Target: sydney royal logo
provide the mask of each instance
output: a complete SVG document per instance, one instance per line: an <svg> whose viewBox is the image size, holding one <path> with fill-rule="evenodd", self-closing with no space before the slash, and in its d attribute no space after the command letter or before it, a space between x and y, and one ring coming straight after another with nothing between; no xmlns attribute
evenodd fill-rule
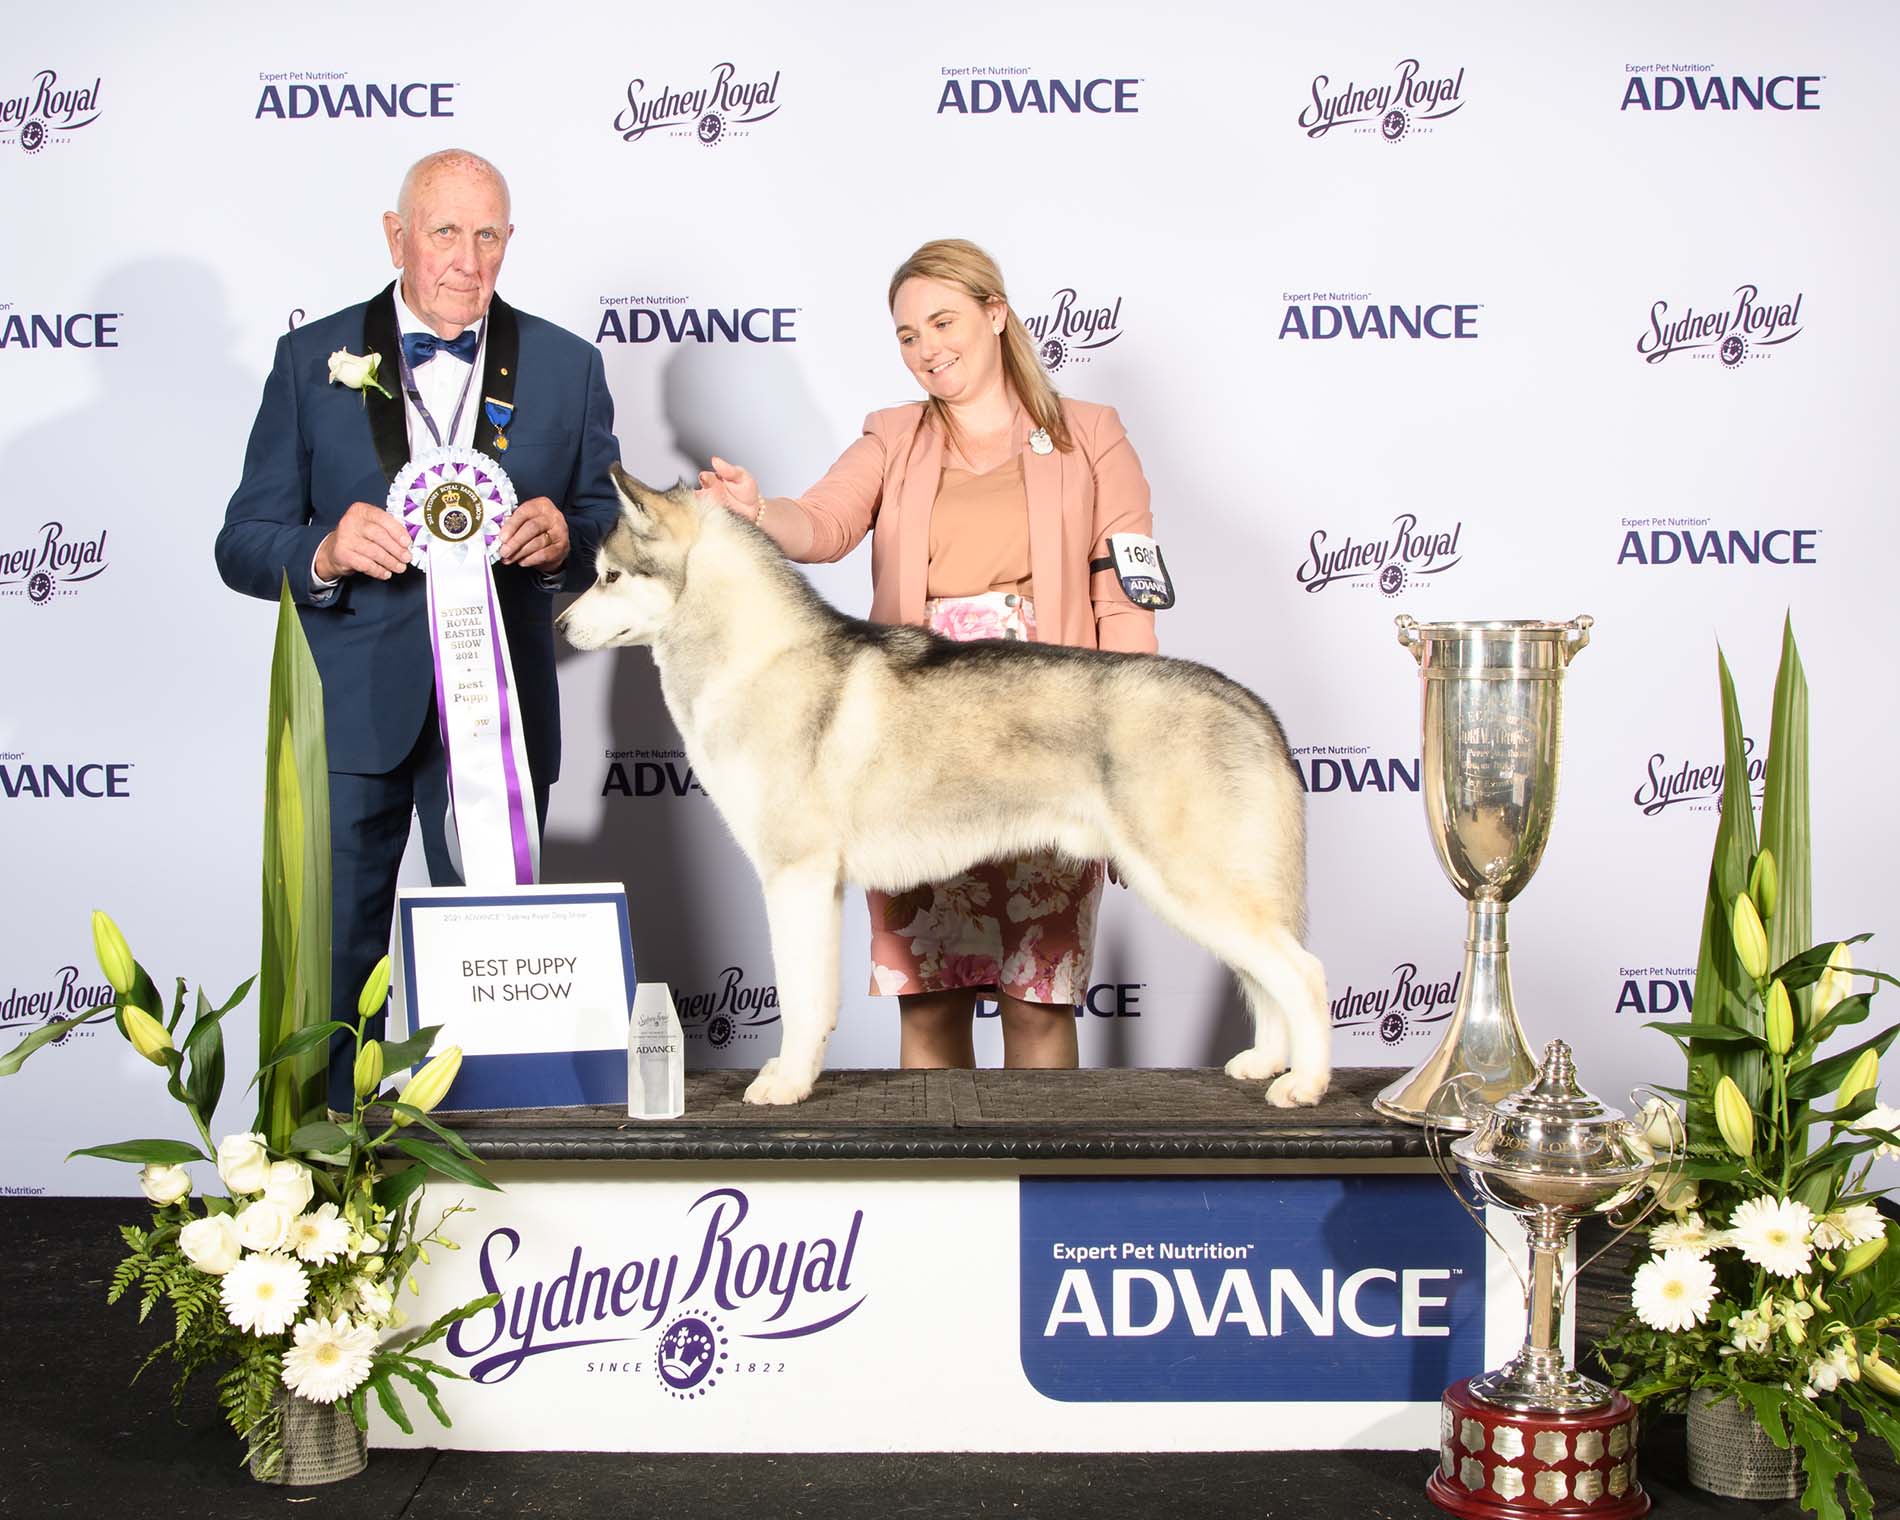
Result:
<svg viewBox="0 0 1900 1520"><path fill-rule="evenodd" d="M686 1242L593 1249L577 1242L566 1254L506 1225L492 1230L480 1246L476 1266L483 1292L500 1297L495 1306L453 1326L445 1344L474 1382L492 1384L510 1379L530 1358L589 1348L586 1373L639 1372L642 1362L604 1356L594 1348L631 1343L649 1347L659 1388L679 1399L703 1397L723 1378L783 1369L784 1344L826 1331L848 1319L869 1297L853 1276L865 1218L862 1208L830 1223L801 1219L798 1232L763 1225L746 1190L723 1185L698 1196L677 1226ZM758 1346L748 1360L738 1344L765 1343L776 1353L769 1363Z"/></svg>
<svg viewBox="0 0 1900 1520"><path fill-rule="evenodd" d="M453 93L459 82L425 81L376 81L359 84L350 81L348 73L286 71L259 73L262 88L254 113L254 121L269 117L284 121L355 119L450 119L456 115Z"/></svg>
<svg viewBox="0 0 1900 1520"><path fill-rule="evenodd" d="M0 599L20 598L42 607L57 598L78 595L79 588L99 577L109 567L105 554L107 529L92 537L70 531L60 520L45 522L26 543L0 552Z"/></svg>
<svg viewBox="0 0 1900 1520"><path fill-rule="evenodd" d="M1298 112L1298 124L1311 139L1319 139L1340 128L1348 129L1345 135L1373 137L1391 145L1412 137L1432 134L1436 124L1463 109L1464 68L1460 66L1455 73L1430 73L1413 57L1398 62L1393 77L1366 86L1352 80L1337 82L1325 74L1316 75L1310 87L1310 101Z"/></svg>
<svg viewBox="0 0 1900 1520"><path fill-rule="evenodd" d="M1336 543L1323 528L1310 534L1307 557L1296 571L1296 579L1308 593L1321 592L1336 584L1377 591L1389 598L1397 596L1415 581L1444 573L1461 562L1461 520L1446 528L1441 524L1422 525L1416 513L1403 512L1394 518L1391 529L1384 537L1356 541L1350 534Z"/></svg>
<svg viewBox="0 0 1900 1520"><path fill-rule="evenodd" d="M776 984L747 986L743 969L735 965L724 968L714 989L693 992L676 986L672 990L683 1031L688 1038L700 1039L711 1048L720 1049L731 1043L758 1040L761 1030L780 1021Z"/></svg>
<svg viewBox="0 0 1900 1520"><path fill-rule="evenodd" d="M110 985L88 983L75 965L66 965L59 968L45 984L24 989L16 986L8 987L0 998L0 1028L44 1025L55 1020L85 1013L113 1002L116 995ZM92 1029L83 1027L68 1032L61 1040L90 1036Z"/></svg>
<svg viewBox="0 0 1900 1520"><path fill-rule="evenodd" d="M1039 357L1046 371L1053 375L1067 366L1087 364L1098 352L1122 337L1121 317L1122 297L1116 296L1113 301L1083 302L1075 288L1065 287L1054 292L1044 310L1023 318L1024 326L1035 341Z"/></svg>
<svg viewBox="0 0 1900 1520"><path fill-rule="evenodd" d="M693 86L651 85L643 78L632 78L626 86L624 106L615 114L613 126L624 142L637 142L651 134L693 140L707 148L750 135L750 129L778 113L781 71L774 70L768 80L761 77L742 78L733 62L721 62L712 69L710 78Z"/></svg>
<svg viewBox="0 0 1900 1520"><path fill-rule="evenodd" d="M1647 756L1644 778L1634 790L1632 800L1645 816L1653 817L1675 807L1688 812L1709 812L1719 809L1728 768L1724 762L1698 764L1686 759L1678 761L1659 750ZM1749 790L1758 799L1765 784L1765 760L1756 755L1754 738L1745 735L1741 742Z"/></svg>
<svg viewBox="0 0 1900 1520"><path fill-rule="evenodd" d="M1331 1001L1332 1028L1347 1030L1357 1038L1376 1038L1385 1046L1395 1046L1410 1034L1448 1019L1456 1007L1462 980L1462 969L1447 980L1424 973L1416 962L1407 960L1393 967L1389 974L1362 988L1351 983Z"/></svg>
<svg viewBox="0 0 1900 1520"><path fill-rule="evenodd" d="M100 76L88 83L61 83L57 71L49 69L39 71L19 94L0 99L0 146L12 144L28 155L37 155L51 145L68 143L72 134L96 122L100 115Z"/></svg>
<svg viewBox="0 0 1900 1520"><path fill-rule="evenodd" d="M1800 335L1803 293L1797 291L1790 302L1764 299L1757 285L1743 283L1723 304L1698 311L1693 304L1676 309L1663 299L1652 302L1647 325L1636 341L1636 351L1648 364L1660 364L1679 352L1697 359L1716 360L1722 369L1736 370L1752 359L1771 359L1778 348Z"/></svg>

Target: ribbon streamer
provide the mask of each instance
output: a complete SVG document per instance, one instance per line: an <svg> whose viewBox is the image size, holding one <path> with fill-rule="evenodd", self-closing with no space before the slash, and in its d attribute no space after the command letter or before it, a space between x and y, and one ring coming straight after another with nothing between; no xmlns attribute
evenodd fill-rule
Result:
<svg viewBox="0 0 1900 1520"><path fill-rule="evenodd" d="M499 555L500 528L517 503L513 485L495 460L470 448L433 449L412 461L397 476L387 503L410 537L412 563L426 571L438 717L448 770L453 818L465 885L485 887L534 884L539 878L539 833L505 627L498 613L492 565Z"/></svg>

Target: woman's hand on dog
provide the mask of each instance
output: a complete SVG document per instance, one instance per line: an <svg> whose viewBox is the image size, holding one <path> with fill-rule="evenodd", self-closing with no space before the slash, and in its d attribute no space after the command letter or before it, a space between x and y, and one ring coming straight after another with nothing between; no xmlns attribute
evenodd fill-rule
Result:
<svg viewBox="0 0 1900 1520"><path fill-rule="evenodd" d="M700 494L751 521L759 507L760 491L756 480L748 470L713 455L711 462L712 469L699 472Z"/></svg>

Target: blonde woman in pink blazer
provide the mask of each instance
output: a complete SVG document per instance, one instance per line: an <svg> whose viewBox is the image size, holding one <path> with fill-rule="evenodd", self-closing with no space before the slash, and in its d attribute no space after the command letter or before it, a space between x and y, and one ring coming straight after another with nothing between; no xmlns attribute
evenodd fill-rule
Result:
<svg viewBox="0 0 1900 1520"><path fill-rule="evenodd" d="M1093 569L1114 533L1151 534L1149 488L1115 409L1058 397L1037 359L1034 341L1009 305L1000 270L983 250L964 240L940 240L919 248L892 276L888 299L900 352L927 399L869 414L862 433L821 481L800 497L763 497L751 473L716 456L699 479L705 492L760 527L796 562L835 562L872 534L873 621L924 625L953 638L1026 638L1087 648L1153 653L1154 614L1129 602L1113 569ZM1074 1008L1086 994L1103 866L1049 854L983 865L961 877L894 897L870 891L872 990L901 1000L901 1061L906 1068L974 1065L972 1019L979 993L997 997L1009 1067L1074 1067L1077 1057ZM946 723L983 723L984 713L945 714Z"/></svg>

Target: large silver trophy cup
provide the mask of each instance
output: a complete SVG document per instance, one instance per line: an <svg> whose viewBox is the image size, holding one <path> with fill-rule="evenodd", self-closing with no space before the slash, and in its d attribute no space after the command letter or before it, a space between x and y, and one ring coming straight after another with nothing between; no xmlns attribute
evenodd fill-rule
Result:
<svg viewBox="0 0 1900 1520"><path fill-rule="evenodd" d="M1558 785L1563 679L1569 661L1588 643L1593 620L1585 615L1565 623L1526 621L1420 623L1405 615L1398 618L1399 640L1418 660L1422 686L1422 778L1428 827L1443 870L1468 902L1468 923L1459 998L1438 1048L1430 1058L1380 1093L1374 1106L1387 1117L1422 1125L1435 1093L1452 1076L1469 1073L1476 1077L1473 1103L1494 1103L1532 1080L1538 1071L1515 1011L1508 962L1506 908L1533 876L1547 842Z"/></svg>

